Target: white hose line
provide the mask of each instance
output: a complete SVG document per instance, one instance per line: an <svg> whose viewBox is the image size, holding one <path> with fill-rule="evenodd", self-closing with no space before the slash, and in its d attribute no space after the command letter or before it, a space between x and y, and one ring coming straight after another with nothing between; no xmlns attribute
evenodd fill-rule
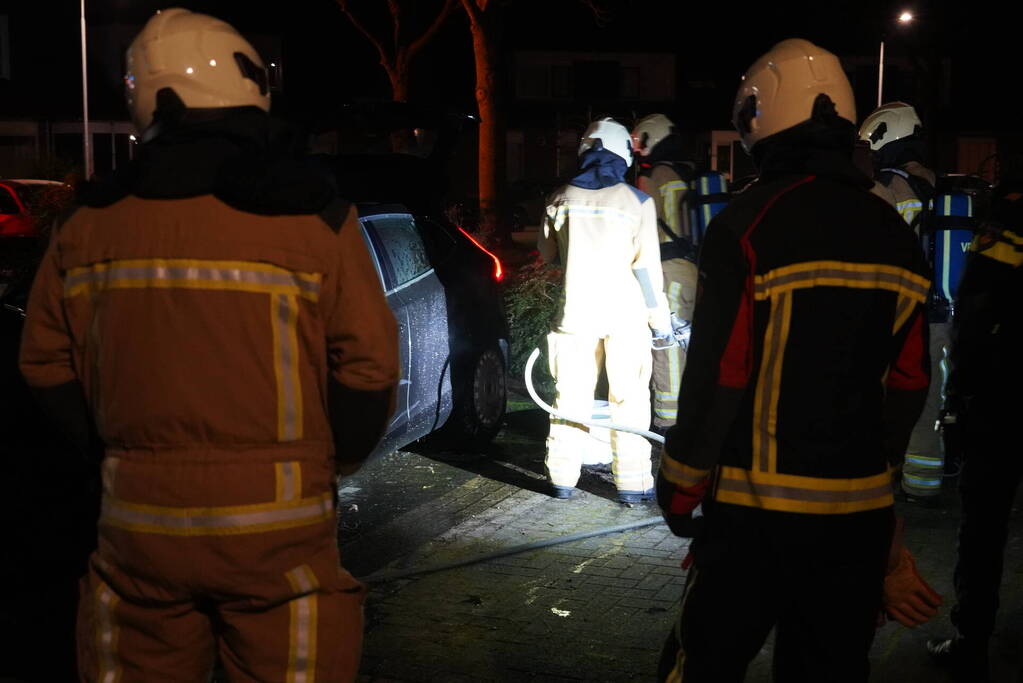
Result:
<svg viewBox="0 0 1023 683"><path fill-rule="evenodd" d="M543 401L537 394L532 383L532 373L535 362L540 354L540 349L536 347L529 357L526 363L524 377L527 390L532 400L545 411L553 416L567 421L584 425L602 428L639 435L660 444L664 445L664 438L660 435L650 431L619 425L606 421L599 421L591 418L585 419L567 415L558 411Z"/></svg>

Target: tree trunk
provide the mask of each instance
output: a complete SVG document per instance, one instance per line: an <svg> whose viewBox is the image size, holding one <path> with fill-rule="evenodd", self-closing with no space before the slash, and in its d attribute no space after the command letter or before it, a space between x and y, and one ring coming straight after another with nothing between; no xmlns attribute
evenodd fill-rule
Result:
<svg viewBox="0 0 1023 683"><path fill-rule="evenodd" d="M475 92L480 118L478 160L478 180L480 215L480 230L489 241L500 244L508 242L507 227L508 222L504 210L505 146L500 108L500 85L495 60L497 39L494 14L497 10L492 5L489 11L470 21L475 59L476 77L476 88Z"/></svg>

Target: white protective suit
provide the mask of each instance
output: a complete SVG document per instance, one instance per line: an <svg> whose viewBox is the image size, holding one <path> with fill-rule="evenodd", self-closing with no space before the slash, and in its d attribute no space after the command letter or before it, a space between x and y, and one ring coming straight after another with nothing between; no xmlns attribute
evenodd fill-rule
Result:
<svg viewBox="0 0 1023 683"><path fill-rule="evenodd" d="M540 254L547 261L561 264L564 270L564 294L548 337L551 373L556 383L555 408L568 415L589 416L593 410L594 392L602 365L607 371L611 422L648 430L650 421L651 330L671 331L670 316L663 288L655 206L652 198L623 182L600 189L585 189L567 184L550 197L538 243ZM550 480L555 486L572 487L577 483L584 451L595 446L586 427L552 417L545 462ZM618 491L645 492L653 488L649 442L641 436L612 431L613 473Z"/></svg>

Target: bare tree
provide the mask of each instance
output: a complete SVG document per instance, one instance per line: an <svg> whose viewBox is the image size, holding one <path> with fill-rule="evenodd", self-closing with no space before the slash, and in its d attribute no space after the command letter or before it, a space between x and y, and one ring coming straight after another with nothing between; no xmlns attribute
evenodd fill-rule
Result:
<svg viewBox="0 0 1023 683"><path fill-rule="evenodd" d="M460 0L468 18L472 36L475 61L476 83L475 94L480 118L478 156L478 179L480 214L480 229L491 239L501 243L508 237L504 233L501 217L505 172L505 147L499 98L500 94L496 61L498 46L497 24L503 3L492 0Z"/></svg>
<svg viewBox="0 0 1023 683"><path fill-rule="evenodd" d="M434 37L457 4L457 0L444 0L432 22L418 37L411 38L406 23L406 8L401 0L387 0L386 5L390 18L391 28L389 38L384 30L375 31L361 18L354 13L352 7L353 3L348 0L336 0L339 7L356 28L370 41L379 53L381 65L387 74L392 90L392 96L395 101L407 101L409 92L410 68L415 57L430 40ZM382 4L377 0L371 0L367 4L374 6ZM408 0L409 7L415 4L415 0Z"/></svg>
<svg viewBox="0 0 1023 683"><path fill-rule="evenodd" d="M480 119L478 159L479 196L481 229L492 240L500 243L509 240L507 220L503 217L505 178L505 141L497 58L499 51L499 30L502 11L513 0L460 0L469 20L475 60L476 84L475 93ZM611 14L601 0L577 0L591 12L597 24L603 26L611 20Z"/></svg>

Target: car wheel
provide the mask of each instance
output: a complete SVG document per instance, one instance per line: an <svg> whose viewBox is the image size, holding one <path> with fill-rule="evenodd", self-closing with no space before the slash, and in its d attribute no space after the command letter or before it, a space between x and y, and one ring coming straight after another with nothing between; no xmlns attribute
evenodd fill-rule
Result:
<svg viewBox="0 0 1023 683"><path fill-rule="evenodd" d="M467 450L485 448L493 439L501 428L505 414L507 397L506 388L506 370L504 358L498 347L490 346L476 353L466 367L465 377L454 387L454 403L452 413L445 430L448 442L454 448Z"/></svg>

